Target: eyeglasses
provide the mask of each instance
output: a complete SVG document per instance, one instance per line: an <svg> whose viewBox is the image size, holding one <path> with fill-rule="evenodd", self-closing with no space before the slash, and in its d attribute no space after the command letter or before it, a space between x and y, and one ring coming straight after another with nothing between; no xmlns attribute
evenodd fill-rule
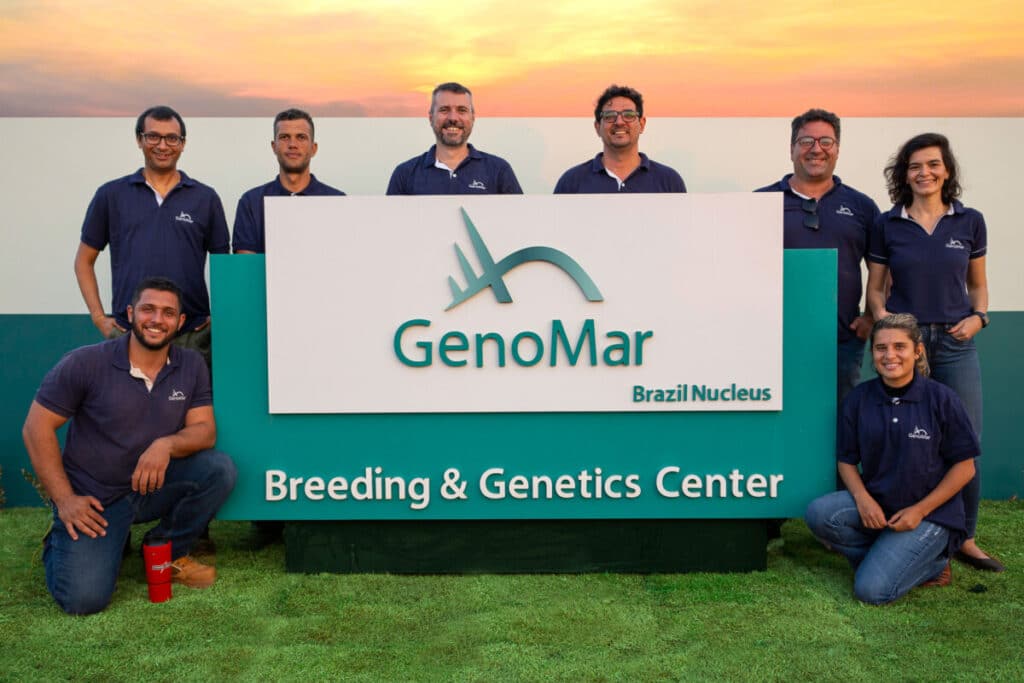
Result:
<svg viewBox="0 0 1024 683"><path fill-rule="evenodd" d="M613 111L615 110L604 110L599 115L601 120L605 123L614 123L620 115L624 122L629 123L636 121L640 115L637 111L633 110Z"/></svg>
<svg viewBox="0 0 1024 683"><path fill-rule="evenodd" d="M154 132L147 132L140 135L147 145L156 146L162 141L164 141L168 147L177 147L183 143L185 138L176 134L161 135Z"/></svg>
<svg viewBox="0 0 1024 683"><path fill-rule="evenodd" d="M813 230L819 230L819 217L817 213L818 201L813 198L807 198L802 201L801 207L805 214L803 218L803 226Z"/></svg>
<svg viewBox="0 0 1024 683"><path fill-rule="evenodd" d="M803 149L811 149L816 141L822 150L830 150L836 143L836 139L830 136L815 137L809 136L804 136L796 139L796 145Z"/></svg>

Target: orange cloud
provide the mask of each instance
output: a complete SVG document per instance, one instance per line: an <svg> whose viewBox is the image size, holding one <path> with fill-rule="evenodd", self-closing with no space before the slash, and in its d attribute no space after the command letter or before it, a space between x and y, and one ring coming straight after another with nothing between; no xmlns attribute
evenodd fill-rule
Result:
<svg viewBox="0 0 1024 683"><path fill-rule="evenodd" d="M257 0L200 3L190 0L154 6L112 1L81 3L73 0L12 1L0 21L0 115L54 115L131 114L152 101L189 102L191 115L265 115L291 103L309 107L321 115L420 116L434 83L457 79L474 89L481 114L515 116L585 116L598 92L611 82L626 82L646 93L652 116L786 116L810 103L831 106L849 116L1024 115L1024 59L1018 46L1024 27L1024 7L1018 2L933 2L927 6L880 2L808 4L787 0L770 3L637 0L630 2L495 2L434 4L400 0L373 3Z"/></svg>

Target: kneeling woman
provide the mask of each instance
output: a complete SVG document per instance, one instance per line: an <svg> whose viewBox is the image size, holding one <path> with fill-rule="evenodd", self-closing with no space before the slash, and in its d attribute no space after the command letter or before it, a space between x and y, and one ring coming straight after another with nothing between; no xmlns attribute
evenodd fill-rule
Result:
<svg viewBox="0 0 1024 683"><path fill-rule="evenodd" d="M838 429L838 471L847 489L828 494L811 502L805 517L810 530L822 543L844 555L855 569L854 591L857 598L870 604L888 604L922 583L948 583L949 559L966 537L965 511L960 492L974 474L974 459L981 452L964 407L954 391L929 378L921 333L912 314L895 314L875 322L869 343L878 378L857 386L843 403Z"/></svg>

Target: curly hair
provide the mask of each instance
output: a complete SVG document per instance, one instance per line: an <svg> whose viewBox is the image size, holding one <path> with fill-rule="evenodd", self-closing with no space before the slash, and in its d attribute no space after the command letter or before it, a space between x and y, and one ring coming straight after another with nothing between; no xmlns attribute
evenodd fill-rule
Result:
<svg viewBox="0 0 1024 683"><path fill-rule="evenodd" d="M910 158L917 151L931 147L939 147L943 161L949 175L941 189L941 197L944 204L949 204L961 196L962 190L959 180L959 166L952 152L948 138L938 133L925 133L916 136L904 143L895 156L890 159L890 163L884 170L889 196L895 204L910 206L913 201L913 194L908 181L908 173Z"/></svg>

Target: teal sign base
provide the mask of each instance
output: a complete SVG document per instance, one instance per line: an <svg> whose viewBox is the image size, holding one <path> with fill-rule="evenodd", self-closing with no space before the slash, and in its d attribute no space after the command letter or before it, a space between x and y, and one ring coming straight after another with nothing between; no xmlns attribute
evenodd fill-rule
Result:
<svg viewBox="0 0 1024 683"><path fill-rule="evenodd" d="M809 500L834 487L836 260L833 251L786 251L785 256L783 410L778 412L584 413L505 414L350 414L270 415L268 409L265 275L263 256L212 256L211 264L218 447L232 455L240 470L236 489L218 517L226 519L337 520L606 519L751 519L801 516ZM321 299L323 316L345 315L345 292L308 292ZM713 284L693 288L701 296L714 296ZM307 358L312 365L340 362L339 358ZM749 329L749 344L759 344L761 330ZM317 319L310 319L307 333L318 335ZM337 391L359 391L359 387L338 386ZM698 346L679 352L701 354Z"/></svg>

